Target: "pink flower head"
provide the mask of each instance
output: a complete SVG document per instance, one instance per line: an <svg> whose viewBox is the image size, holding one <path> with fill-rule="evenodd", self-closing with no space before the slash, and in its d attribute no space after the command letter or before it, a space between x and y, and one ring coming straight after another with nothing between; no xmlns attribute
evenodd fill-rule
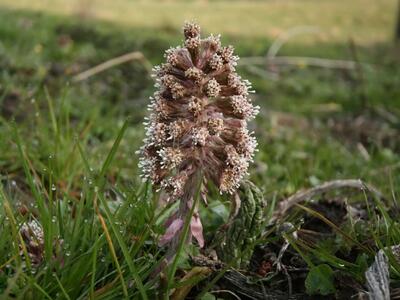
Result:
<svg viewBox="0 0 400 300"><path fill-rule="evenodd" d="M183 47L178 47L167 50L165 55L167 62L155 68L156 85L158 89L152 98L149 108L151 112L147 125L147 134L140 152L140 165L143 177L151 179L154 184L166 189L173 198L179 197L186 180L197 168L201 168L204 175L217 185L220 191L231 193L236 189L241 178L246 174L249 162L252 158L257 145L256 140L247 129L247 122L257 114L259 108L254 106L248 96L250 83L236 74L235 68L238 57L234 55L232 46L222 47L219 36L200 37L200 27L193 23L186 23L184 27L185 43Z"/></svg>
<svg viewBox="0 0 400 300"><path fill-rule="evenodd" d="M184 45L167 50L165 54L166 63L154 68L157 89L149 104L150 115L146 123L147 129L144 144L140 150L140 166L143 178L151 180L154 185L164 190L172 201L181 199L192 175L201 170L202 180L214 183L221 193L234 193L241 179L246 175L249 164L252 160L257 144L255 138L247 128L247 122L257 115L259 108L253 105L249 95L252 87L247 80L243 80L234 70L238 59L232 46L222 47L219 36L211 35L205 38L200 37L200 28L197 24L188 22L184 26L183 31L185 39ZM200 220L197 215L191 223L192 235L202 244ZM177 228L176 224L168 233ZM182 214L176 217L182 220Z"/></svg>

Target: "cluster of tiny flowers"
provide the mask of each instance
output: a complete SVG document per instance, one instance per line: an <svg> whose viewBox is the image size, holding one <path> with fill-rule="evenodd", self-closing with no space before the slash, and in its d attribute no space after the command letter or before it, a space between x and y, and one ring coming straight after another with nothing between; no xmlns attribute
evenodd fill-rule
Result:
<svg viewBox="0 0 400 300"><path fill-rule="evenodd" d="M239 76L235 70L238 58L232 46L222 47L219 36L212 35L206 38L201 38L199 25L192 23L185 23L183 30L185 39L184 45L167 50L165 54L166 63L154 68L157 89L149 104L150 115L145 123L147 130L143 145L139 152L140 156L139 164L144 179L149 179L157 186L167 192L171 199L177 199L183 195L185 183L194 172L201 170L205 180L214 183L222 193L233 193L239 185L240 181L247 172L248 167L256 149L257 143L252 133L247 130L247 122L257 115L259 108L253 105L249 95L252 91L250 83Z"/></svg>

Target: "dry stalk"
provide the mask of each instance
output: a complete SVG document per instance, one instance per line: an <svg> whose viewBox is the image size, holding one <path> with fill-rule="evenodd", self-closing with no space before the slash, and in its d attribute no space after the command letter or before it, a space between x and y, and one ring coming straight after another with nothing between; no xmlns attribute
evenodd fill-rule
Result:
<svg viewBox="0 0 400 300"><path fill-rule="evenodd" d="M307 190L298 192L282 201L278 204L278 208L271 219L271 222L273 222L287 214L288 211L294 206L302 202L307 201L320 194L337 189L350 188L362 190L370 193L381 199L385 199L382 193L375 188L365 183L359 179L348 179L344 180L337 180L329 181L317 186Z"/></svg>
<svg viewBox="0 0 400 300"><path fill-rule="evenodd" d="M149 74L151 72L152 66L151 64L141 52L135 51L130 53L129 53L113 58L102 63L83 72L76 75L72 78L73 82L78 82L83 81L93 76L106 70L121 64L131 61L138 61L142 62Z"/></svg>

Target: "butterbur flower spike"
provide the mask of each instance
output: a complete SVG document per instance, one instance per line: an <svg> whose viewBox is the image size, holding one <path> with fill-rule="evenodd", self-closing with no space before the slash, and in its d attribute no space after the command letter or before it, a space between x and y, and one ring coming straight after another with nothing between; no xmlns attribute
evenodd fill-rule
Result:
<svg viewBox="0 0 400 300"><path fill-rule="evenodd" d="M248 95L251 91L251 84L239 76L235 70L238 58L232 46L222 47L219 36L212 35L206 38L201 38L199 25L187 21L183 29L185 40L183 46L169 49L165 52L166 63L154 68L157 89L149 104L150 115L147 121L147 130L144 144L140 150L140 160L139 165L142 171L142 176L145 180L150 179L154 185L166 192L170 201L180 201L179 210L169 218L165 235L161 239L161 244L176 243L176 238L182 230L184 222L194 203L194 195L199 185L207 181L216 185L221 193L234 194L242 178L246 175L249 163L252 159L257 145L256 138L247 130L247 122L257 115L259 108L253 105ZM189 241L193 236L203 247L202 227L196 206L190 225Z"/></svg>

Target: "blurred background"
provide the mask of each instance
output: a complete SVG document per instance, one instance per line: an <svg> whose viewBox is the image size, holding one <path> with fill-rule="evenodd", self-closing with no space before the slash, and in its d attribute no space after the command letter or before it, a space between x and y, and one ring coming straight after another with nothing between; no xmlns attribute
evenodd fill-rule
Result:
<svg viewBox="0 0 400 300"><path fill-rule="evenodd" d="M164 231L150 186L140 182L137 151L145 135L143 121L148 112L146 108L155 89L151 68L164 61L164 50L183 43L182 26L185 20L195 20L202 26L202 35L221 34L223 45L232 44L240 58L237 70L242 77L251 81L256 92L251 98L262 109L251 126L259 143L259 150L249 171L251 180L262 189L267 203L265 221L269 221L276 204L297 192L337 179L362 179L378 197L368 196L366 190L358 188L311 194L308 212L298 209L276 221L294 226L293 240L300 236L297 248L288 248L287 236L292 229L265 228L266 234L254 241L263 247L253 255L260 268L254 268L262 278L240 276L242 282L261 284L262 293L278 290L291 293L290 276L295 279L293 289L304 300L303 293L337 294L335 299L351 299L357 291L365 292L364 275L377 250L400 243L399 217L400 181L400 3L396 0L321 0L211 1L57 0L0 0L0 179L3 188L0 194L0 240L0 299L60 299L65 293L65 299L121 299L123 292L135 299L139 297L135 288L136 276L141 277L146 287L153 288L149 275L153 267L164 261L156 240ZM37 271L27 269L22 259L17 225L36 217L44 229L45 251L35 251L39 261L45 261ZM207 247L214 238L216 229L228 221L230 200L210 188L208 207L200 209ZM263 229L264 219L253 225L262 203L259 196L245 203L243 221L233 223L233 245L244 248L253 238L247 239L247 234ZM295 267L290 275L269 254L280 255L287 249L284 264ZM179 272L180 283L174 286L184 288L198 281ZM105 217L114 241L116 257L104 233L108 234L101 215ZM400 297L399 281L392 280L392 287ZM399 279L399 263L396 270L391 279ZM249 232L239 226L252 223ZM281 276L269 275L275 267ZM182 258L182 265L188 269L187 258ZM235 285L232 291L246 293ZM310 264L306 258L298 248L313 260ZM314 284L307 286L306 274ZM119 275L119 260L124 274ZM315 272L308 272L307 263ZM138 276L132 265L137 265Z"/></svg>
<svg viewBox="0 0 400 300"><path fill-rule="evenodd" d="M297 42L317 43L319 42L346 43L349 38L353 38L356 42L366 45L387 42L393 38L394 34L397 9L397 0L370 1L366 0L344 1L333 1L327 0L317 1L287 0L231 1L205 0L179 1L175 0L153 1L117 0L113 1L101 0L52 0L18 1L2 0L3 8L17 9L63 16L68 16L106 21L127 27L135 27L144 29L167 30L173 31L179 29L184 21L195 19L205 27L212 31L237 37L267 38L271 39L275 38L284 32L298 26L315 26L319 31L311 37L297 39Z"/></svg>
<svg viewBox="0 0 400 300"><path fill-rule="evenodd" d="M400 140L400 97L399 2L394 0L334 0L197 1L71 0L0 0L0 93L2 118L9 120L14 119L27 128L26 133L39 162L52 150L46 143L46 130L40 127L48 124L42 111L47 111L46 94L50 95L56 109L68 108L68 125L73 131L82 133L94 161L110 146L122 121L130 115L130 126L115 170L115 176L136 182L138 177L136 167L137 158L134 154L143 136L142 120L146 113L145 108L154 89L150 71L151 67L163 61L163 51L182 42L181 28L185 20L196 20L202 27L204 36L209 33L222 34L223 44L233 44L241 58L238 68L239 73L252 81L256 92L254 100L263 110L253 126L260 143L260 149L251 175L268 193L289 194L304 186L313 186L327 179L358 177L364 178L386 191L393 191L398 176ZM12 164L13 153L9 153L2 158L3 170L18 169L18 163ZM8 146L4 144L4 154Z"/></svg>

